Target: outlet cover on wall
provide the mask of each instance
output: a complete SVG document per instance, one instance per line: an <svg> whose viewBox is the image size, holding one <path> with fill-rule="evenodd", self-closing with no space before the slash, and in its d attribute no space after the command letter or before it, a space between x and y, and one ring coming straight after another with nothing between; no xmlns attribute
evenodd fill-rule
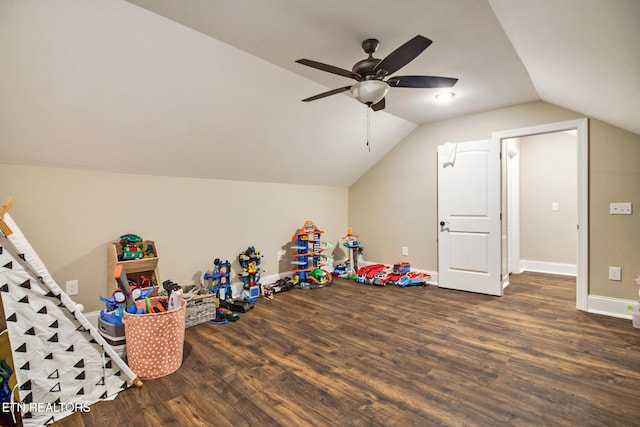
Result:
<svg viewBox="0 0 640 427"><path fill-rule="evenodd" d="M617 267L611 266L609 268L609 280L616 281L621 281L621 267Z"/></svg>
<svg viewBox="0 0 640 427"><path fill-rule="evenodd" d="M410 255L408 253L408 247L404 246L402 248L402 256L406 256Z"/></svg>
<svg viewBox="0 0 640 427"><path fill-rule="evenodd" d="M68 280L70 281L66 281L66 292L68 296L77 295L78 293L78 280Z"/></svg>

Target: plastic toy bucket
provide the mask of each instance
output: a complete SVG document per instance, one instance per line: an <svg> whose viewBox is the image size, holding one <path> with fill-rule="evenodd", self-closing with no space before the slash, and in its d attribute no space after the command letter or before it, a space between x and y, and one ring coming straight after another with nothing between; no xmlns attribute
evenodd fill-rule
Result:
<svg viewBox="0 0 640 427"><path fill-rule="evenodd" d="M125 314L123 321L125 325L126 348L128 365L139 378L145 380L158 378L174 372L180 367L182 362L185 328L186 303L183 299L181 307L175 310L166 312L149 314ZM149 298L152 303L160 297Z"/></svg>

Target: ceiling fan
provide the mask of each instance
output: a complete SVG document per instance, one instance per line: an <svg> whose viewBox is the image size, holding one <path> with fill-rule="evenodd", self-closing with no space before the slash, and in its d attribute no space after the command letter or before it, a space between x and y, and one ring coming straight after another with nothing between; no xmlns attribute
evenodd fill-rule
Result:
<svg viewBox="0 0 640 427"><path fill-rule="evenodd" d="M362 44L363 51L370 56L354 64L351 71L330 65L307 59L300 59L295 62L324 71L356 80L355 84L328 91L302 100L304 102L312 101L343 92L350 91L354 97L375 111L385 109L385 97L390 87L413 88L440 88L451 87L457 83L457 78L429 76L390 76L413 60L425 50L433 41L421 35L418 35L402 45L383 59L374 58L373 54L377 49L380 42L376 39L367 39Z"/></svg>

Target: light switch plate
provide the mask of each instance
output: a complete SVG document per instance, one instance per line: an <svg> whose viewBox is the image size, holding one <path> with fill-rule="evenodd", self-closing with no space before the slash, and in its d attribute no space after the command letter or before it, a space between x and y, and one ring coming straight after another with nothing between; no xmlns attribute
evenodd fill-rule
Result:
<svg viewBox="0 0 640 427"><path fill-rule="evenodd" d="M610 214L617 215L631 215L632 213L632 203L626 202L622 203L610 203Z"/></svg>

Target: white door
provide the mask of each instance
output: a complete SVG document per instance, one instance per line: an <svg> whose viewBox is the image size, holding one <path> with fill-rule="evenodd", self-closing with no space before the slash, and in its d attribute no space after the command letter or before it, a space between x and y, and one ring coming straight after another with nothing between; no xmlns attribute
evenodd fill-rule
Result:
<svg viewBox="0 0 640 427"><path fill-rule="evenodd" d="M494 295L502 295L501 267L500 177L501 173L499 141L485 140L453 144L449 143L438 147L438 282L441 287Z"/></svg>

